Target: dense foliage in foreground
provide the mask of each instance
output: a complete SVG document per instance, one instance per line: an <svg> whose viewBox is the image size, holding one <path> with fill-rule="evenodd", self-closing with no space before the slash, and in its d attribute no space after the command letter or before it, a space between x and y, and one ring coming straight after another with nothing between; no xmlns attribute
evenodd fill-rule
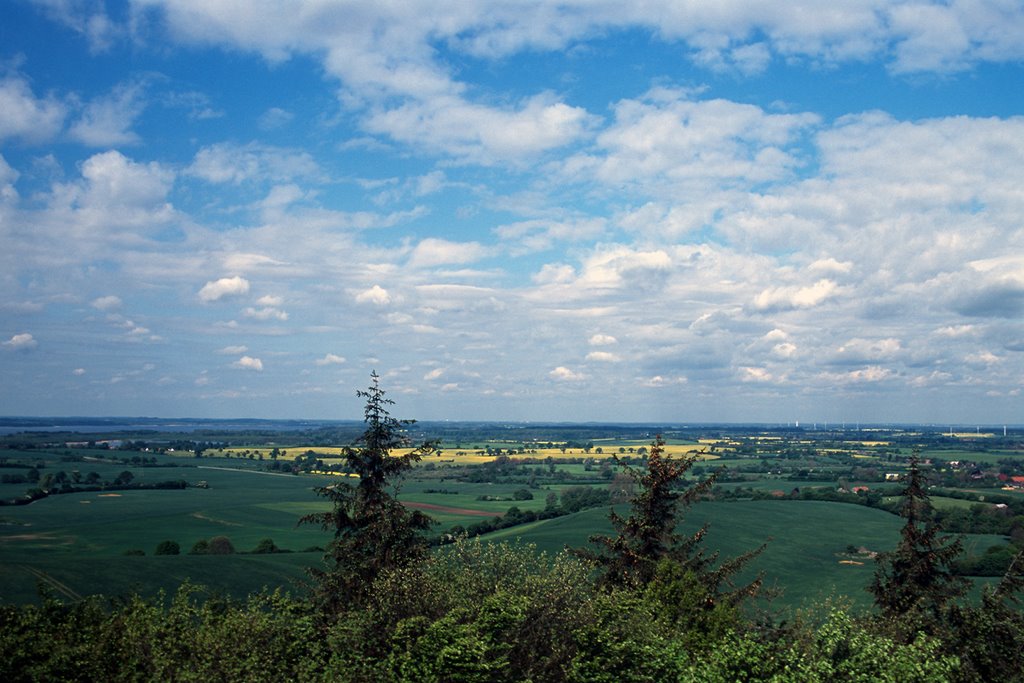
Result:
<svg viewBox="0 0 1024 683"><path fill-rule="evenodd" d="M373 582L365 604L327 620L306 601L278 594L255 596L244 602L222 601L186 585L169 601L134 598L113 605L94 598L66 606L51 600L40 606L0 609L0 678L6 681L55 680L141 680L562 681L678 681L793 680L933 681L955 680L965 673L961 660L938 637L921 635L904 642L870 623L853 620L841 609L832 609L824 624L757 625L731 606L707 611L692 576L676 571L671 561L660 564L652 581L643 588L599 590L591 579L588 566L566 553L549 559L525 547L465 541L446 548L419 567L383 571ZM1013 619L1018 644L1024 626Z"/></svg>

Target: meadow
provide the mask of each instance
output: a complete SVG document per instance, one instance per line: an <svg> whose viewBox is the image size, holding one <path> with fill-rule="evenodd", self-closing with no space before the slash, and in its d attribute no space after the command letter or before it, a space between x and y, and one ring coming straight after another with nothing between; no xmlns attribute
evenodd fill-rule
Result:
<svg viewBox="0 0 1024 683"><path fill-rule="evenodd" d="M300 516L329 509L313 489L339 482L337 474L322 473L341 462L341 446L306 445L298 437L288 444L277 435L207 449L200 459L188 448L125 451L96 448L8 448L0 452L3 473L22 473L32 465L43 478L61 471L79 481L90 475L107 483L127 471L136 485L182 479L188 486L177 490L111 489L51 495L28 505L0 506L0 603L37 602L40 586L69 600L97 592L116 597L134 591L147 595L173 590L185 579L209 586L212 591L242 597L264 587L300 590L306 567L318 566L330 535L313 526L296 526ZM894 547L902 520L886 510L828 500L790 500L793 489L836 491L837 479L854 486L882 486L874 479L852 478L866 473L879 479L903 467L890 440L854 438L844 445L830 433L824 441L735 431L727 436L672 436L665 449L670 456L693 455L705 473L721 467L741 480L722 480L720 492L743 487L748 499L701 502L687 513L683 528L692 531L707 522L706 551L732 557L768 544L749 569L783 591L774 605L788 609L842 594L861 607L870 603L865 589L875 566L870 554ZM570 487L608 489L616 468L612 455L638 462L651 443L643 438L589 436L585 440L554 442L488 438L458 438L423 460L401 484L399 496L405 505L427 512L437 523L430 534L436 538L454 526L465 527L503 515L512 507L538 514ZM526 542L550 553L584 545L593 533L610 533L607 505L485 533L485 540ZM194 543L227 536L236 551L234 555L189 555ZM1004 536L972 534L963 538L975 555L1007 542ZM1019 451L987 444L975 462L999 462ZM969 509L978 501L936 496L938 509ZM933 448L934 457L968 459L971 448ZM0 498L12 499L24 494L26 484L0 483ZM178 543L180 555L154 555L164 540ZM267 538L285 553L251 554ZM796 471L818 472L825 480L795 481ZM965 487L983 498L999 489ZM787 498L769 501L781 491Z"/></svg>

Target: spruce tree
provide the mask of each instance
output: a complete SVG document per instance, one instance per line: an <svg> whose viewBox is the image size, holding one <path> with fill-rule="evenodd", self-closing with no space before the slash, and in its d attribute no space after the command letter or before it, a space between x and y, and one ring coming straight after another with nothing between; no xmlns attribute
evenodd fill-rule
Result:
<svg viewBox="0 0 1024 683"><path fill-rule="evenodd" d="M710 608L720 601L733 603L757 593L761 584L761 578L738 588L733 585L732 578L744 565L762 551L763 547L719 564L717 552L706 554L701 544L709 527L705 525L692 534L684 536L676 530L684 511L711 489L717 477L717 472L691 485L684 485L684 476L698 458L694 455L666 457L664 440L659 434L652 444L643 470L624 465L615 455L616 462L635 483L637 493L633 496L630 514L624 518L612 508L608 516L617 533L613 536L591 535L590 542L598 548L575 549L573 553L596 564L601 570L599 582L607 588L648 586L660 576L683 576L702 593L705 606Z"/></svg>
<svg viewBox="0 0 1024 683"><path fill-rule="evenodd" d="M877 555L874 579L868 589L873 595L883 617L895 621L908 636L919 630L935 633L942 624L951 601L966 591L966 580L954 573L953 564L962 551L962 540L939 536L920 463L919 453L915 451L909 460L909 468L901 494L900 514L905 520L897 547L893 551Z"/></svg>
<svg viewBox="0 0 1024 683"><path fill-rule="evenodd" d="M314 599L327 614L335 614L346 608L362 605L373 580L381 571L415 564L426 556L428 545L422 533L433 523L430 517L419 511L408 510L396 498L398 484L403 474L424 455L434 451L434 443L424 443L400 455L393 455L392 451L410 446L405 429L415 421L393 419L387 408L395 403L387 398L374 371L367 391L356 391L358 396L366 399L364 414L365 430L352 447L344 447L342 454L348 469L359 481L355 485L343 480L315 490L332 503L332 510L304 516L299 523L315 523L335 534L324 555L329 568L309 570L315 582Z"/></svg>

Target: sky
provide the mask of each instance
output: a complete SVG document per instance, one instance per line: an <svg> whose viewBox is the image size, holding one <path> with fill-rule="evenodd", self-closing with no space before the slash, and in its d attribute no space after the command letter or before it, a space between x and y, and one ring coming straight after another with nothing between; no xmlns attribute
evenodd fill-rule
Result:
<svg viewBox="0 0 1024 683"><path fill-rule="evenodd" d="M348 419L362 417L357 392L376 370L398 417L434 420L1020 424L1024 405L1024 7L1019 0L778 0L515 1L6 0L0 17L0 415L44 415Z"/></svg>

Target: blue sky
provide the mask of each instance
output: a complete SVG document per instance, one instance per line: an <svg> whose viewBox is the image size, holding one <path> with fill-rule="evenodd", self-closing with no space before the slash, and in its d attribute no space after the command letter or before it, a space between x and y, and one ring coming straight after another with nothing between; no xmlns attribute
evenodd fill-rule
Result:
<svg viewBox="0 0 1024 683"><path fill-rule="evenodd" d="M402 416L424 419L671 421L1021 423L1024 364L1024 7L1016 0L843 0L823 6L818 0L687 2L273 2L225 0L13 0L0 13L0 414L322 418L358 418L356 392L376 368Z"/></svg>

